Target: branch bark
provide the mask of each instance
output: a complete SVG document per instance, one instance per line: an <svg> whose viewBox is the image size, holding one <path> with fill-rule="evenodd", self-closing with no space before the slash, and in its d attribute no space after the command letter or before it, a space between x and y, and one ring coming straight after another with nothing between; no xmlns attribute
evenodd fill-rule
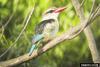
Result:
<svg viewBox="0 0 100 67"><path fill-rule="evenodd" d="M87 26L84 30L84 32L87 38L88 44L92 57L94 63L99 63L100 61L99 57L100 59L99 54L99 53L96 46L96 43L93 36L92 31L90 27L91 26ZM83 23L85 22L83 21L88 19L85 19L84 12L82 7L80 8L81 5L78 0L72 0L73 6L74 6L78 16L79 16L81 23ZM94 8L95 0L93 0L93 3L92 7L89 18L90 18L92 13L93 13Z"/></svg>

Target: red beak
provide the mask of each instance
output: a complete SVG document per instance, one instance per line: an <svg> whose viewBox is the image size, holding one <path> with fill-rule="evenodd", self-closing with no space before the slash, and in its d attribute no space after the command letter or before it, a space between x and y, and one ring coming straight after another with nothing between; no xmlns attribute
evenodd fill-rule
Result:
<svg viewBox="0 0 100 67"><path fill-rule="evenodd" d="M59 13L66 9L66 7L61 7L56 9L52 12L56 13Z"/></svg>

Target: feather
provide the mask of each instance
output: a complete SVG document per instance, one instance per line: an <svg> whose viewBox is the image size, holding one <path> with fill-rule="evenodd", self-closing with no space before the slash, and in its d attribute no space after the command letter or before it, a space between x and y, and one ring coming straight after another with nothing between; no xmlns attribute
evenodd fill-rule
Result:
<svg viewBox="0 0 100 67"><path fill-rule="evenodd" d="M36 47L35 43L43 38L43 35L42 34L38 34L34 36L32 40L33 45L32 46L29 52L29 56L31 56L31 55L35 49Z"/></svg>
<svg viewBox="0 0 100 67"><path fill-rule="evenodd" d="M29 55L30 57L33 52L36 46L37 45L33 44L29 52Z"/></svg>
<svg viewBox="0 0 100 67"><path fill-rule="evenodd" d="M53 19L47 19L49 20L44 20L40 22L41 23L37 25L35 29L35 34L42 34L45 27L48 23L51 23L56 21Z"/></svg>

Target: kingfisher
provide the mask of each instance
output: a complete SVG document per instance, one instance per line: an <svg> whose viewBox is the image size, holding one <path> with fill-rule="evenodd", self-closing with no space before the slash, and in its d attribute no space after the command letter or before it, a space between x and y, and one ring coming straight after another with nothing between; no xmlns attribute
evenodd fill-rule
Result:
<svg viewBox="0 0 100 67"><path fill-rule="evenodd" d="M32 42L32 46L29 52L29 56L31 56L31 55L36 48L40 42L46 42L50 40L51 40L56 37L56 35L59 30L59 26L58 17L61 12L67 8L65 7L61 7L57 8L53 7L54 8L50 8L43 13L42 19L40 23L35 27L35 35L33 37Z"/></svg>

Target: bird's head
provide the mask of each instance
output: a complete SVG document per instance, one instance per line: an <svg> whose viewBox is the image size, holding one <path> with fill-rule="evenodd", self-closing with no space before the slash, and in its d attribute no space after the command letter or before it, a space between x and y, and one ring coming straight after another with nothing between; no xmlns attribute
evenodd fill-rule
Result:
<svg viewBox="0 0 100 67"><path fill-rule="evenodd" d="M66 7L62 7L58 8L52 7L54 8L50 8L44 12L43 16L43 20L48 19L57 19L58 15L64 10L66 9Z"/></svg>

